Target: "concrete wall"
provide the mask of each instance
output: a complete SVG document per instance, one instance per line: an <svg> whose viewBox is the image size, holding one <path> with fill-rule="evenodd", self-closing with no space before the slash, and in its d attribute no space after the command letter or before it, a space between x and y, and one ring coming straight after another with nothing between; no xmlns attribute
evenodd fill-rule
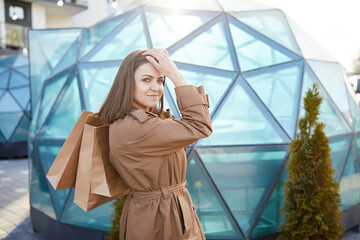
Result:
<svg viewBox="0 0 360 240"><path fill-rule="evenodd" d="M93 25L97 23L106 18L114 12L114 9L108 4L108 0L89 0L88 3L88 9L78 13L71 17L71 26L74 27L88 27Z"/></svg>
<svg viewBox="0 0 360 240"><path fill-rule="evenodd" d="M71 21L71 17L65 16L52 15L46 14L46 27L49 28L69 28L73 27Z"/></svg>
<svg viewBox="0 0 360 240"><path fill-rule="evenodd" d="M35 29L43 29L47 27L46 20L46 12L45 8L42 4L34 2L33 2L31 6L32 24L32 28Z"/></svg>

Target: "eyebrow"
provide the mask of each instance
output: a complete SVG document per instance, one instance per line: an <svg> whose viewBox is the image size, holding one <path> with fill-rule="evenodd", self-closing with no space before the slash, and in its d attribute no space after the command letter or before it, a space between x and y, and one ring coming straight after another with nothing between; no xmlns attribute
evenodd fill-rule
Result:
<svg viewBox="0 0 360 240"><path fill-rule="evenodd" d="M145 74L140 77L148 76L147 77L155 78L153 76L146 74ZM164 76L160 76L162 77L158 77L161 78L166 78Z"/></svg>

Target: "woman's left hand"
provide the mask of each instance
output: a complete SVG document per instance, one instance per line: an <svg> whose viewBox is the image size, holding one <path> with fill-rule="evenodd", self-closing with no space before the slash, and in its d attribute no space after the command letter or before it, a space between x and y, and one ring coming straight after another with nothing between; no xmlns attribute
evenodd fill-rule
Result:
<svg viewBox="0 0 360 240"><path fill-rule="evenodd" d="M175 64L170 57L170 56L167 50L163 49L149 49L143 53L151 64L162 74L171 79L171 80L177 88L177 86L185 85L187 84L182 75Z"/></svg>

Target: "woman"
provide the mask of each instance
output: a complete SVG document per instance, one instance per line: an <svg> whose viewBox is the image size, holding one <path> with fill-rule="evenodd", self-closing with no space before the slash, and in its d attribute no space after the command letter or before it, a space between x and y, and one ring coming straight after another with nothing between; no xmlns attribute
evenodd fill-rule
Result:
<svg viewBox="0 0 360 240"><path fill-rule="evenodd" d="M110 91L98 114L103 121L110 124L109 129L110 161L128 186L130 190L125 202L120 222L120 240L142 240L205 239L204 235L187 188L185 177L187 163L184 147L201 138L208 137L212 132L207 98L202 87L197 88L187 84L166 50L160 49L153 49L144 51L134 51L126 57L120 67ZM165 76L174 83L178 106L182 116L182 120L174 120L169 111L163 112L163 95ZM160 108L156 109L159 103Z"/></svg>

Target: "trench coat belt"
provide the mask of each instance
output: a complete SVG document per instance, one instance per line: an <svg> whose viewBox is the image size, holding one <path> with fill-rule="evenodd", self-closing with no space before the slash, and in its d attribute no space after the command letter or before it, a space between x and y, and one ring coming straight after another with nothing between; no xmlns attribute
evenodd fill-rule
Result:
<svg viewBox="0 0 360 240"><path fill-rule="evenodd" d="M163 199L167 199L170 197L171 193L177 190L183 189L187 187L187 183L186 181L183 183L169 186L161 187L160 188L160 189L152 191L135 191L131 190L129 193L131 198L137 199L140 200L150 200L155 199L161 197L165 198Z"/></svg>

